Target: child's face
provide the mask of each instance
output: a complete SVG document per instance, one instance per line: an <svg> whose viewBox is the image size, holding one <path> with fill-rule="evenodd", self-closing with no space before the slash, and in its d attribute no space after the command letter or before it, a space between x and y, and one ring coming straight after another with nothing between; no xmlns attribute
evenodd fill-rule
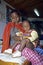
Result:
<svg viewBox="0 0 43 65"><path fill-rule="evenodd" d="M12 22L18 23L19 21L19 17L16 12L15 12L11 14L11 18Z"/></svg>
<svg viewBox="0 0 43 65"><path fill-rule="evenodd" d="M23 23L23 27L26 32L28 32L30 30L30 26L29 22L25 21Z"/></svg>

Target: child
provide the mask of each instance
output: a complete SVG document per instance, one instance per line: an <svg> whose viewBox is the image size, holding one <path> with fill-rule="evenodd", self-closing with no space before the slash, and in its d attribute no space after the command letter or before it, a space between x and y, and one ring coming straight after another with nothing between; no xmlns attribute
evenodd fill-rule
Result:
<svg viewBox="0 0 43 65"><path fill-rule="evenodd" d="M28 43L29 43L33 42L37 37L38 39L38 33L34 30L31 29L30 24L27 20L24 20L22 24L23 28L25 31L25 33L22 33L21 37L22 35L22 38L21 45L19 50L22 51L25 46L28 47ZM19 33L20 33L20 32L19 31ZM19 35L18 34L18 36L19 36Z"/></svg>

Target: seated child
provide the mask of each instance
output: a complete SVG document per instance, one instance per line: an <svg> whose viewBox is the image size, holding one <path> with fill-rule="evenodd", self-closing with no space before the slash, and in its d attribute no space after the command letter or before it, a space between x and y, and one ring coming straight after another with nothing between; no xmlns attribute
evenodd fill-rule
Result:
<svg viewBox="0 0 43 65"><path fill-rule="evenodd" d="M25 45L25 43L29 42L27 43L31 42L33 42L37 37L38 39L38 34L35 30L31 30L30 25L30 23L26 20L22 22L24 23L22 23L23 25L23 29L26 31L24 32L26 33L18 32L17 36L18 35L19 37L20 33L21 33L22 39L21 43L22 41L24 44L21 44L20 48L21 50L22 46L26 46ZM27 47L28 45L26 43L26 45ZM23 41L24 39L24 42Z"/></svg>

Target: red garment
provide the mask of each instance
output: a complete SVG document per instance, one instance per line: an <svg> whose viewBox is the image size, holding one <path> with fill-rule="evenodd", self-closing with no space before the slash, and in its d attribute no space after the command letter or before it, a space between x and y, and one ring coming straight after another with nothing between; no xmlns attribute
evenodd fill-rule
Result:
<svg viewBox="0 0 43 65"><path fill-rule="evenodd" d="M11 28L15 27L21 31L21 32L25 32L24 31L22 27L22 24L21 23L17 24L16 24L13 22L9 22L6 26L4 30L3 39L2 52L10 47L10 34Z"/></svg>

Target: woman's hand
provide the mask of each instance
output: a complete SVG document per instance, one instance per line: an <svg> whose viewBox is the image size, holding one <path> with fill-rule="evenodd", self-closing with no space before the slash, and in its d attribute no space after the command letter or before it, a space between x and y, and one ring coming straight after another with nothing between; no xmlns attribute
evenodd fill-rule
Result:
<svg viewBox="0 0 43 65"><path fill-rule="evenodd" d="M21 40L21 37L16 35L12 37L14 40L19 41Z"/></svg>

